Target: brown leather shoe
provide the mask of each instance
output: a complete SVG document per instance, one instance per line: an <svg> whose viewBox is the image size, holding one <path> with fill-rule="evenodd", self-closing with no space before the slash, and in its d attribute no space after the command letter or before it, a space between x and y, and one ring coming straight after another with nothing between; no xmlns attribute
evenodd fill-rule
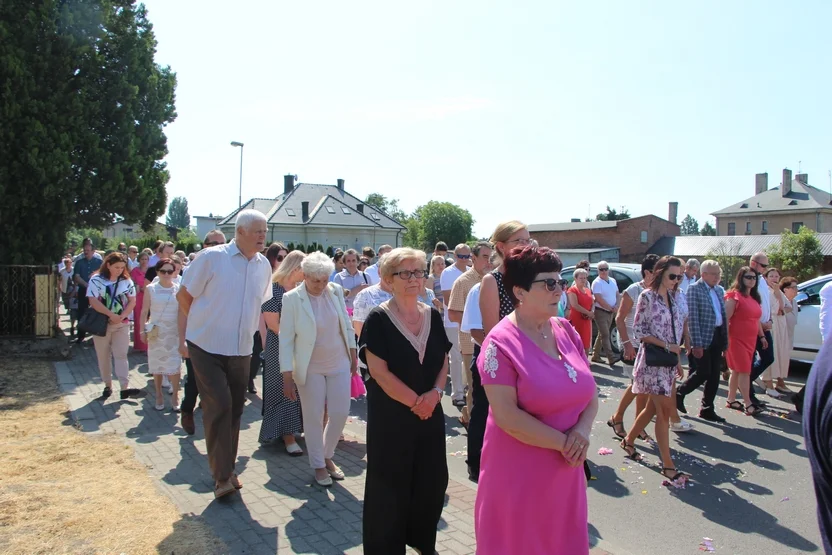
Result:
<svg viewBox="0 0 832 555"><path fill-rule="evenodd" d="M230 480L225 481L216 483L215 488L214 494L216 499L226 496L237 491L233 484L232 484Z"/></svg>
<svg viewBox="0 0 832 555"><path fill-rule="evenodd" d="M234 486L234 488L238 490L243 488L242 482L240 481L238 476L236 474L232 474L231 478L230 476L229 482Z"/></svg>
<svg viewBox="0 0 832 555"><path fill-rule="evenodd" d="M182 412L181 414L180 423L183 429L190 435L195 435L195 425L193 413Z"/></svg>

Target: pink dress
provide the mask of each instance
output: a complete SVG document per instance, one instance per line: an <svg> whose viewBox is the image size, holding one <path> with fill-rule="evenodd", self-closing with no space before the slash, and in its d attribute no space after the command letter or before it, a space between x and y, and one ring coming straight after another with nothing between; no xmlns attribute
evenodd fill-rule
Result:
<svg viewBox="0 0 832 555"><path fill-rule="evenodd" d="M586 478L582 466L570 468L560 452L528 445L512 437L498 427L489 411L485 434L475 510L475 525L478 555L522 554L527 555L585 555L589 553ZM496 325L486 339L477 362L483 385L508 385L516 388L518 404L523 410L554 429L565 432L577 423L580 415L597 393L581 339L566 319L552 318L552 327L562 360L552 359L528 338L508 317Z"/></svg>
<svg viewBox="0 0 832 555"><path fill-rule="evenodd" d="M145 284L145 273L138 266L131 271L131 278L136 286L136 305L134 309L134 342L134 351L142 352L146 352L148 348L147 344L142 341L140 334L142 327L139 323L143 302L144 292L138 292L140 285Z"/></svg>

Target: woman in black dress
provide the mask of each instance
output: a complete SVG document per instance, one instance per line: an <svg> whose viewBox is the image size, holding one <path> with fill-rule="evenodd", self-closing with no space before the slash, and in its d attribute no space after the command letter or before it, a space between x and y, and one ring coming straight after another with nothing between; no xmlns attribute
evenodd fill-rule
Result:
<svg viewBox="0 0 832 555"><path fill-rule="evenodd" d="M292 400L284 396L283 389L284 385L279 362L279 341L278 337L283 294L294 288L303 277L301 263L306 256L298 250L287 255L273 276L273 297L262 305L261 311L266 322L267 336L265 351L265 368L263 374L263 418L258 442L264 443L282 437L287 453L292 456L301 456L304 452L296 442L295 435L303 432L303 426L300 399Z"/></svg>
<svg viewBox="0 0 832 555"><path fill-rule="evenodd" d="M368 382L367 465L363 521L363 546L366 555L404 553L407 544L425 554L434 554L438 522L441 516L448 479L445 442L445 426L441 402L448 371L447 354L451 346L445 333L443 320L438 311L418 301L418 296L424 291L424 278L427 274L424 253L408 248L398 248L383 257L379 270L380 278L390 285L394 297L372 310L364 323L360 343L362 347L360 356L367 365L371 377Z"/></svg>

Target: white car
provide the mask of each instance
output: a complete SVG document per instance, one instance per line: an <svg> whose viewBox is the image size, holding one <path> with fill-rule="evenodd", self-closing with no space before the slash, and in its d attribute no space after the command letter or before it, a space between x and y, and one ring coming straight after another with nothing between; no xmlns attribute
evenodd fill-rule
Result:
<svg viewBox="0 0 832 555"><path fill-rule="evenodd" d="M832 273L805 282L798 285L798 294L796 298L799 308L799 312L794 337L794 344L790 360L813 364L822 344L819 326L820 300L820 291L827 283L832 282Z"/></svg>

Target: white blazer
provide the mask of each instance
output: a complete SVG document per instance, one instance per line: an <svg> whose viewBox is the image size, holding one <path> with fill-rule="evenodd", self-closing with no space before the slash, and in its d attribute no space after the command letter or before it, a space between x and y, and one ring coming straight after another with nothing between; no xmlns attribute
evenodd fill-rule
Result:
<svg viewBox="0 0 832 555"><path fill-rule="evenodd" d="M293 381L301 386L305 384L308 367L316 341L317 329L315 318L306 288L304 283L283 295L279 331L279 357L281 373L293 372ZM350 349L356 349L355 334L348 314L346 310L343 288L337 284L329 282L323 294L328 294L335 305L339 318L343 343L332 348L344 347L345 357L350 357Z"/></svg>

